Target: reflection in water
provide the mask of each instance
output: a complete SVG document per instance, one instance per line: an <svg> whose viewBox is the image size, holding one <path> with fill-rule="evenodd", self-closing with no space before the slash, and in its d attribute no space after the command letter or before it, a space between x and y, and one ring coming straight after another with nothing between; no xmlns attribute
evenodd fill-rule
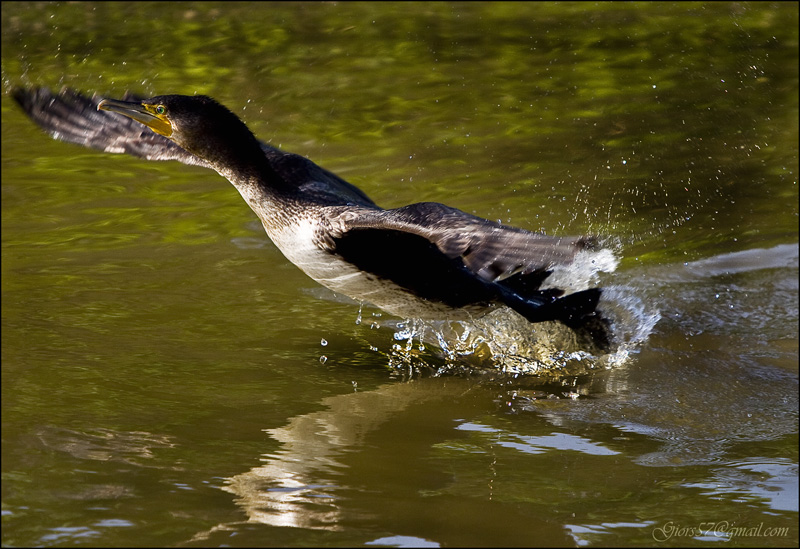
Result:
<svg viewBox="0 0 800 549"><path fill-rule="evenodd" d="M337 471L344 466L337 459L345 452L356 450L363 445L365 435L376 429L394 415L411 406L427 400L455 397L470 387L460 380L423 379L413 382L388 384L372 391L340 395L324 399L325 410L295 417L284 427L268 430L269 434L283 444L283 449L275 456L267 457L267 464L232 478L225 489L240 496L237 502L246 509L250 520L273 525L309 528L336 529L339 516L339 503L332 492L338 487L336 483Z"/></svg>
<svg viewBox="0 0 800 549"><path fill-rule="evenodd" d="M525 436L513 434L503 437L498 437L497 446L512 448L528 454L539 454L551 450L569 450L581 452L593 455L615 455L619 453L600 444L589 441L582 437L563 433L555 433L545 436ZM462 430L501 433L501 430L473 423L463 423L456 428Z"/></svg>
<svg viewBox="0 0 800 549"><path fill-rule="evenodd" d="M777 459L767 460L749 459L741 462L731 463L717 469L709 482L699 483L687 483L686 486L703 489L704 495L717 498L737 495L743 500L766 501L771 509L778 511L798 511L798 495L797 488L798 464L786 459Z"/></svg>
<svg viewBox="0 0 800 549"><path fill-rule="evenodd" d="M67 453L76 458L89 460L110 461L117 461L147 468L147 463L142 460L154 458L153 449L170 448L175 446L168 436L160 435L139 431L119 431L103 428L98 428L87 431L76 431L65 429L44 427L36 435L45 447Z"/></svg>
<svg viewBox="0 0 800 549"><path fill-rule="evenodd" d="M766 269L785 268L798 268L798 245L783 244L767 249L755 249L738 252L722 254L712 257L685 264L685 271L684 278L695 277L700 278L741 273Z"/></svg>
<svg viewBox="0 0 800 549"><path fill-rule="evenodd" d="M346 453L360 450L367 434L377 429L393 416L409 407L426 401L457 398L472 389L475 384L459 379L426 378L408 382L386 384L369 392L357 392L330 397L323 400L324 410L295 417L284 427L267 430L270 435L284 445L277 454L264 456L266 464L230 478L223 489L238 496L236 501L247 514L249 521L275 526L331 530L338 530L341 517L340 501L335 493L343 488L336 481L345 466L338 460ZM221 524L204 534L200 534L191 541L201 541L213 532L233 528L234 524ZM453 418L431 418L434 422L449 423Z"/></svg>
<svg viewBox="0 0 800 549"><path fill-rule="evenodd" d="M267 432L283 444L281 452L263 457L266 463L229 479L224 489L237 496L236 501L251 522L274 526L337 531L358 518L359 511L353 509L344 493L357 488L347 485L346 465L341 461L346 455L365 451L366 436L398 413L410 407L441 399L459 401L471 389L482 391L473 381L454 379L429 378L408 382L387 384L373 391L340 395L323 400L325 410L295 417L285 426ZM662 465L672 466L697 462L676 460L676 447L684 454L707 455L720 462L728 443L727 427L740 420L740 411L734 402L726 409L719 409L715 402L714 427L720 429L715 438L709 437L707 424L689 423L667 434L661 433L662 425L679 423L672 400L653 401L644 406L634 402L616 417L595 414L594 405L599 404L602 412L602 400L583 400L579 402L544 399L541 409L530 403L522 409L547 417L556 428L564 425L564 420L621 423L627 414L640 415L642 421L640 431L662 442ZM767 500L777 509L784 509L792 493L791 475L796 475L795 465L787 462L782 470L768 469L752 463L720 467L708 483L687 486L701 488L711 497L732 491ZM491 444L529 454L572 451L598 456L616 456L622 453L585 437L555 432L544 436L526 436L502 429L446 417L430 420L452 431L475 431L491 437ZM217 531L236 530L238 523L226 523L196 536L192 541L201 542ZM773 425L773 436L793 432L791 423L779 422ZM709 410L698 403L698 417L709 414ZM654 465L652 456L644 455L637 459ZM630 428L618 425L620 435ZM754 473L761 476L755 483L751 477ZM636 454L627 448L623 455ZM562 412L569 407L571 415Z"/></svg>
<svg viewBox="0 0 800 549"><path fill-rule="evenodd" d="M440 547L440 544L425 539L408 536L391 536L381 538L371 541L365 543L365 545L372 545L393 547L397 547L401 548L406 547L424 548L433 547Z"/></svg>
<svg viewBox="0 0 800 549"><path fill-rule="evenodd" d="M474 516L476 508L451 495L439 494L438 516L431 516L427 505L408 506L423 497L413 471L405 471L405 465L416 463L415 448L428 453L463 430L461 416L482 409L490 395L480 383L471 380L452 378L428 378L386 384L371 391L345 394L323 399L324 410L294 417L283 427L266 431L284 445L278 453L264 456L265 464L228 479L224 490L236 495L236 502L246 514L248 523L327 531L351 530L365 524L368 531L383 531L383 520L395 513L402 515L415 536L376 537L371 543L378 544L392 540L402 544L438 546L434 533L440 533L439 521L456 521L462 525L460 534L448 534L455 545L467 544L477 530L485 535L488 530L506 531L510 521L523 520L544 539L562 546L568 541L561 527L529 516L521 516L505 507L488 505L480 507L481 516ZM410 496L392 484L392 502L382 500L382 508L360 507L353 499L353 492L368 498L370 492L388 489L382 484L375 486L376 478L349 476L349 465L376 444L374 436L401 412L414 414L434 403L437 415L426 415L426 426L411 434L413 441L398 440L396 432L377 443L382 445L379 482L383 483L396 472L398 482L412 492ZM231 522L218 525L194 537L186 543L204 545L225 537L225 532L240 531L245 522ZM521 539L513 530L501 534L519 546L531 539ZM397 450L387 453L386 445Z"/></svg>
<svg viewBox="0 0 800 549"><path fill-rule="evenodd" d="M386 384L372 391L339 395L323 400L324 410L292 418L287 425L267 432L284 446L277 454L264 456L264 464L229 479L224 489L232 493L251 522L284 527L335 530L359 513L350 507L342 493L356 488L347 485L345 457L366 451L366 437L403 410L419 408L423 403L446 399L453 410L471 394L494 398L503 409L534 414L562 431L583 424L614 429L613 441L623 447L626 433L637 433L658 444L654 452L651 444L626 447L622 452L596 440L557 431L534 437L458 417L430 417L431 425L442 425L436 441L415 441L416 445L434 447L457 430L488 437L491 445L530 454L571 451L596 456L628 456L632 463L653 466L678 466L703 463L718 463L706 482L687 483L686 487L701 489L707 498L730 497L732 493L777 510L796 510L796 463L772 460L725 463L733 443L775 439L797 431L797 391L775 390L774 382L796 384L796 378L774 371L752 371L747 356L738 357L743 345L721 335L709 355L731 353L717 360L707 355L701 360L691 360L691 353L680 357L679 346L672 341L663 352L643 351L633 367L613 368L582 382L583 391L566 395L574 398L552 398L557 393L527 376L510 376L506 381L444 377L421 378L410 382ZM676 277L678 294L689 277L702 279L736 273L737 264L746 273L753 268L751 258L757 255L769 271L777 260L784 276L796 281L797 250L780 247L732 257L726 256L685 266L685 276ZM604 529L653 527L650 522L637 523L563 526L580 543ZM667 293L676 278L674 269L668 266L663 277L651 276L647 284ZM783 309L761 294L764 304L759 314L770 315L776 325L785 325ZM196 536L192 542L203 542L215 531L235 529L236 525L228 522ZM664 353L677 354L665 366Z"/></svg>

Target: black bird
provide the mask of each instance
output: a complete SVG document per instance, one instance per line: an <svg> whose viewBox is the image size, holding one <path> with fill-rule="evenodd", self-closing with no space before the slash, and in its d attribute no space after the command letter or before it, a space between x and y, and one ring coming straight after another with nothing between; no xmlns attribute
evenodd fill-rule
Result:
<svg viewBox="0 0 800 549"><path fill-rule="evenodd" d="M28 89L16 88L11 94L28 115L54 138L113 153L126 153L151 160L171 160L211 168L230 181L260 219L269 237L289 260L317 282L333 290L405 318L460 319L481 315L502 303L532 322L557 321L588 335L595 345L607 349L610 337L608 323L596 309L602 290L593 288L565 295L562 289L540 287L555 267L569 265L580 251L594 246L592 239L580 237L551 237L490 221L438 203L424 202L388 210L378 206L358 188L300 155L285 152L258 141L243 122L227 108L207 96L162 95L143 100L127 94L124 101L84 96L67 88L56 95L45 88Z"/></svg>

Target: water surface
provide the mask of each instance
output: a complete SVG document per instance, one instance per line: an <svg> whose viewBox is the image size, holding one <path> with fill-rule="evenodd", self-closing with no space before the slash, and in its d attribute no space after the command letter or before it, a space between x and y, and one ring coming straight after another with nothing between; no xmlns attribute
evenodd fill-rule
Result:
<svg viewBox="0 0 800 549"><path fill-rule="evenodd" d="M442 355L433 345L402 339L410 324L324 292L282 257L233 188L213 172L98 153L51 140L30 123L6 94L2 99L2 488L4 545L455 546L731 545L796 546L798 442L798 6L792 3L562 4L557 3L374 3L131 3L2 4L2 84L67 86L116 98L124 92L210 94L240 114L262 140L308 157L359 186L385 208L432 199L480 216L551 234L598 234L619 260L616 270L597 274L629 348L618 362L569 359L555 377L487 376Z"/></svg>

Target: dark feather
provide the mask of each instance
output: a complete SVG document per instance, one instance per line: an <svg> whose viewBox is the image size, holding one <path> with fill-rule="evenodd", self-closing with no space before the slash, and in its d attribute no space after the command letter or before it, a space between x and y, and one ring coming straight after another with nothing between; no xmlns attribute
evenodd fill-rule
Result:
<svg viewBox="0 0 800 549"><path fill-rule="evenodd" d="M477 217L439 203L426 202L413 204L392 210L341 208L331 208L334 226L339 228L339 237L350 230L371 228L388 229L415 234L431 242L447 257L460 259L464 266L483 280L489 282L500 281L516 275L533 275L527 284L520 282L513 286L525 286L534 290L532 282L542 281L553 266L570 263L578 251L586 246L585 239L570 237L552 237L504 225Z"/></svg>
<svg viewBox="0 0 800 549"><path fill-rule="evenodd" d="M53 138L110 153L123 153L149 160L176 160L185 164L210 167L205 161L189 153L168 139L153 132L148 128L124 116L109 111L97 111L97 105L103 98L95 95L90 98L68 89L56 94L45 88L28 90L16 87L12 92L12 96L28 115ZM137 97L126 93L125 100L135 101Z"/></svg>
<svg viewBox="0 0 800 549"><path fill-rule="evenodd" d="M419 203L392 210L378 210L362 208L331 208L339 216L334 223L339 229L330 231L331 250L361 269L398 284L424 299L442 302L454 308L500 301L534 322L556 320L578 326L582 318L594 312L601 293L601 289L590 289L563 297L563 289L538 289L554 265L569 262L583 245L581 239L549 237L482 219L438 203Z"/></svg>
<svg viewBox="0 0 800 549"><path fill-rule="evenodd" d="M213 169L225 175L245 197L273 239L278 238L285 254L290 255L293 248L326 250L311 262L297 261L310 267L316 261L326 264L319 279L335 280L336 269L351 273L353 265L367 276L382 279L421 299L456 308L502 302L533 322L558 320L578 330L589 326L591 339L607 342L607 326L595 310L602 290L591 289L565 296L559 288L540 289L555 266L571 264L578 252L594 244L589 238L552 237L486 220L436 202L418 203L390 210L381 209L358 188L301 156L281 151L255 139L238 117L210 98L171 95L154 98L177 117L178 128L168 139L126 116L97 108L102 97L87 97L67 89L55 94L44 88L27 90L16 88L11 95L37 124L54 138L111 153L124 153L150 160L172 160ZM302 226L305 219L318 229L311 242L284 237L284 228ZM347 286L356 295L359 288ZM128 93L125 100L137 99Z"/></svg>
<svg viewBox="0 0 800 549"><path fill-rule="evenodd" d="M347 231L334 240L333 251L346 261L355 265L362 270L399 285L421 298L431 301L437 301L456 308L474 304L489 304L497 299L497 294L488 284L476 277L464 265L460 258L446 256L434 244L424 237L414 233L383 228L356 228Z"/></svg>
<svg viewBox="0 0 800 549"><path fill-rule="evenodd" d="M129 118L116 113L97 109L97 105L103 98L96 95L88 97L67 88L56 94L45 88L24 89L14 88L11 95L33 121L55 139L110 153L126 154L153 161L165 161L174 160L184 164L212 168L208 162L185 150L166 137L155 133L145 126ZM259 141L261 147L274 171L287 182L302 182L300 189L310 198L325 203L339 204L343 201L348 203L374 206L373 202L358 188L300 155L285 152ZM141 100L139 96L127 92L122 100L129 101Z"/></svg>

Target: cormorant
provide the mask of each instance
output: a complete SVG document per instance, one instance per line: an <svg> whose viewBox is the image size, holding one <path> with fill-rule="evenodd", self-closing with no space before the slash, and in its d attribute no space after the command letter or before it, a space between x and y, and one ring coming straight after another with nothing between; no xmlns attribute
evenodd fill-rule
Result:
<svg viewBox="0 0 800 549"><path fill-rule="evenodd" d="M438 203L424 202L393 209L382 209L358 188L300 155L285 152L258 141L244 123L227 108L207 96L162 95L143 100L126 94L125 101L87 97L68 89L55 95L46 88L16 89L11 94L29 116L54 138L113 153L125 153L151 160L172 160L213 169L231 182L259 218L270 238L288 259L321 285L404 318L457 319L484 314L497 304L507 305L531 322L559 321L578 331L584 330L598 347L608 348L610 334L608 323L596 309L602 289L593 288L565 295L562 289L540 287L556 266L569 265L580 251L593 245L592 239L580 237L551 237L483 219Z"/></svg>

